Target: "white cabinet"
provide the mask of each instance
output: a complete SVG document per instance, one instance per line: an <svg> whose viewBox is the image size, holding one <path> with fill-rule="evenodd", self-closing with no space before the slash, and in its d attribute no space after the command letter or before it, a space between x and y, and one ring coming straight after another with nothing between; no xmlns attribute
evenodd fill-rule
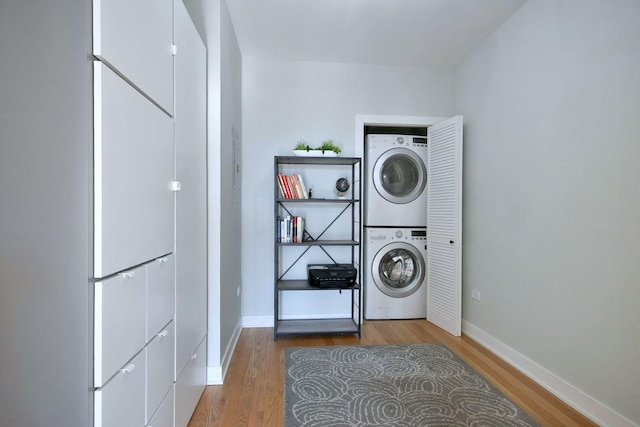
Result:
<svg viewBox="0 0 640 427"><path fill-rule="evenodd" d="M125 81L101 63L94 64L94 276L100 278L166 254L173 251L173 212L174 194L170 188L174 167L173 120L141 95Z"/></svg>
<svg viewBox="0 0 640 427"><path fill-rule="evenodd" d="M172 308L161 310L166 301L173 301L173 256L170 255L95 283L94 360L94 385L96 389L95 425L116 426L146 424L159 409L164 399L172 392L175 374L175 334ZM165 324L155 328L155 332L147 336L150 324L148 314L156 312L155 318L165 318ZM173 420L173 398L170 408ZM161 284L154 288L152 283ZM170 409L165 406L164 413ZM129 421L136 419L135 424ZM172 286L166 285L167 280ZM122 412L117 414L112 411Z"/></svg>
<svg viewBox="0 0 640 427"><path fill-rule="evenodd" d="M171 390L162 403L147 425L149 427L174 427L174 389L172 385Z"/></svg>
<svg viewBox="0 0 640 427"><path fill-rule="evenodd" d="M175 14L176 24L176 42L179 52L176 58L176 115L175 119L176 145L176 169L177 179L182 183L182 190L176 193L176 374L183 371L206 334L207 323L207 230L206 143L206 50L182 2L176 2ZM176 388L176 400L182 401L181 389ZM204 386L207 377L202 376L200 385Z"/></svg>
<svg viewBox="0 0 640 427"><path fill-rule="evenodd" d="M172 254L157 259L147 264L147 296L146 300L147 310L147 325L146 332L147 342L151 341L158 332L168 323L174 318L175 306L175 258Z"/></svg>
<svg viewBox="0 0 640 427"><path fill-rule="evenodd" d="M148 422L154 416L164 399L172 389L174 376L174 324L171 322L155 335L155 336L147 345L146 352L147 356L146 405L146 416L145 421Z"/></svg>
<svg viewBox="0 0 640 427"><path fill-rule="evenodd" d="M183 371L179 375L176 381L175 388L176 395L175 402L175 427L186 427L199 400L204 390L206 378L206 339L204 339L193 353Z"/></svg>
<svg viewBox="0 0 640 427"><path fill-rule="evenodd" d="M174 0L93 0L94 82L93 88L94 112L94 240L94 426L138 426L173 427L175 402L179 402L179 419L188 421L206 384L207 194L206 178L206 50L182 2L176 0L174 21ZM177 48L174 52L174 23ZM174 101L174 82L177 93Z"/></svg>
<svg viewBox="0 0 640 427"><path fill-rule="evenodd" d="M144 350L133 359L119 369L114 377L103 387L96 390L94 398L94 427L109 427L140 426L144 425L145 409L145 355Z"/></svg>
<svg viewBox="0 0 640 427"><path fill-rule="evenodd" d="M172 51L173 39L173 0L93 0L93 54L118 72L171 115L173 114L173 55Z"/></svg>
<svg viewBox="0 0 640 427"><path fill-rule="evenodd" d="M94 385L99 388L123 365L144 347L145 342L146 304L145 300L146 284L146 269L144 266L132 270L128 270L106 280L96 282L94 296L95 300L94 307Z"/></svg>

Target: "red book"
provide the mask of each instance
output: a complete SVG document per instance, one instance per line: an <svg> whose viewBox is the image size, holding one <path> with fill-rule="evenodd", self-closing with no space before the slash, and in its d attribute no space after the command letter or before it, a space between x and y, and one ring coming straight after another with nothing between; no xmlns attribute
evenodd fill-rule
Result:
<svg viewBox="0 0 640 427"><path fill-rule="evenodd" d="M286 177L289 185L289 189L291 193L291 198L295 199L300 198L297 196L297 192L295 191L295 187L292 176L289 175L287 176Z"/></svg>
<svg viewBox="0 0 640 427"><path fill-rule="evenodd" d="M298 223L298 218L297 216L293 216L292 227L292 239L293 243L297 243L297 228L298 226L297 221Z"/></svg>
<svg viewBox="0 0 640 427"><path fill-rule="evenodd" d="M278 173L276 179L277 177L277 181L280 193L281 198L284 199L286 198L286 193L285 195L284 189L282 185L282 182L281 178L280 173Z"/></svg>
<svg viewBox="0 0 640 427"><path fill-rule="evenodd" d="M292 198L288 188L286 177L280 173L278 173L278 178L280 182L283 189L284 197L285 199L289 199Z"/></svg>
<svg viewBox="0 0 640 427"><path fill-rule="evenodd" d="M294 184L294 188L295 188L297 194L297 198L300 199L304 198L299 185L298 178L296 174L293 174L292 176L292 180Z"/></svg>

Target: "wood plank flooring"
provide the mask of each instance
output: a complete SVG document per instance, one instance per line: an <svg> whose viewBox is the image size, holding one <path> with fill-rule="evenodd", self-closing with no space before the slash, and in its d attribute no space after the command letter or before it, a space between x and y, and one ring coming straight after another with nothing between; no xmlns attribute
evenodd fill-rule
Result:
<svg viewBox="0 0 640 427"><path fill-rule="evenodd" d="M442 342L543 426L592 426L596 425L467 336L454 337L424 320L393 320L389 321L368 321L363 323L362 336L360 340L354 335L336 335L281 338L273 342L273 328L252 328L243 330L234 353L223 385L207 387L198 404L188 427L283 426L284 348L295 346L366 345L429 342Z"/></svg>

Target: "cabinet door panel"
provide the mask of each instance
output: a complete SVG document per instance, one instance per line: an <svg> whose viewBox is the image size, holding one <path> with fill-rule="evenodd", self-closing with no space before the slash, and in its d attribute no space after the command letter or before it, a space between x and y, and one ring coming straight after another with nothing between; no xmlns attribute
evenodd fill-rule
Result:
<svg viewBox="0 0 640 427"><path fill-rule="evenodd" d="M94 427L109 427L140 426L144 425L145 381L145 355L143 351L127 364L122 369L106 386L95 391L94 423Z"/></svg>
<svg viewBox="0 0 640 427"><path fill-rule="evenodd" d="M162 403L160 407L149 422L147 427L174 427L174 390L172 386L170 392Z"/></svg>
<svg viewBox="0 0 640 427"><path fill-rule="evenodd" d="M175 279L174 275L175 271L175 260L173 255L169 255L153 261L147 265L147 342L151 340L160 330L164 326L173 319L175 308Z"/></svg>
<svg viewBox="0 0 640 427"><path fill-rule="evenodd" d="M177 370L181 371L206 333L207 311L207 239L206 136L206 50L196 31L182 2L176 2L176 42L179 46L180 55L176 56L176 153L176 169L177 179L182 183L182 189L176 195L176 302Z"/></svg>
<svg viewBox="0 0 640 427"><path fill-rule="evenodd" d="M173 56L171 48L173 43L173 23L172 0L94 0L93 17L93 49L94 55L110 65L168 112L172 115L173 109Z"/></svg>
<svg viewBox="0 0 640 427"><path fill-rule="evenodd" d="M129 359L144 347L146 315L145 309L146 271L144 266L136 269L124 272L105 280L95 283L94 328L94 385L99 388Z"/></svg>
<svg viewBox="0 0 640 427"><path fill-rule="evenodd" d="M171 388L174 377L174 344L175 340L174 331L174 326L172 322L156 335L147 347L147 382L146 386L147 406L147 421L152 417Z"/></svg>
<svg viewBox="0 0 640 427"><path fill-rule="evenodd" d="M206 384L206 350L207 340L203 339L196 351L191 357L184 370L179 376L176 381L175 390L176 395L175 402L175 427L186 427L203 392Z"/></svg>
<svg viewBox="0 0 640 427"><path fill-rule="evenodd" d="M150 102L117 75L103 65L95 62L94 93L94 166L94 276L99 278L172 252L173 248L173 207L174 195L169 186L173 178L173 122L171 118Z"/></svg>

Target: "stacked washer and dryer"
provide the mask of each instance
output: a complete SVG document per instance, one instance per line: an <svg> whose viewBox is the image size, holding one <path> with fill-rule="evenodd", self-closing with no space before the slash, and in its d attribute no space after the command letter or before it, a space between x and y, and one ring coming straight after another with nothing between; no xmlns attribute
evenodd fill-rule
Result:
<svg viewBox="0 0 640 427"><path fill-rule="evenodd" d="M364 249L364 315L366 319L396 319L425 318L427 313L426 275L427 269L427 223L427 137L415 135L368 134L365 143L365 164Z"/></svg>

